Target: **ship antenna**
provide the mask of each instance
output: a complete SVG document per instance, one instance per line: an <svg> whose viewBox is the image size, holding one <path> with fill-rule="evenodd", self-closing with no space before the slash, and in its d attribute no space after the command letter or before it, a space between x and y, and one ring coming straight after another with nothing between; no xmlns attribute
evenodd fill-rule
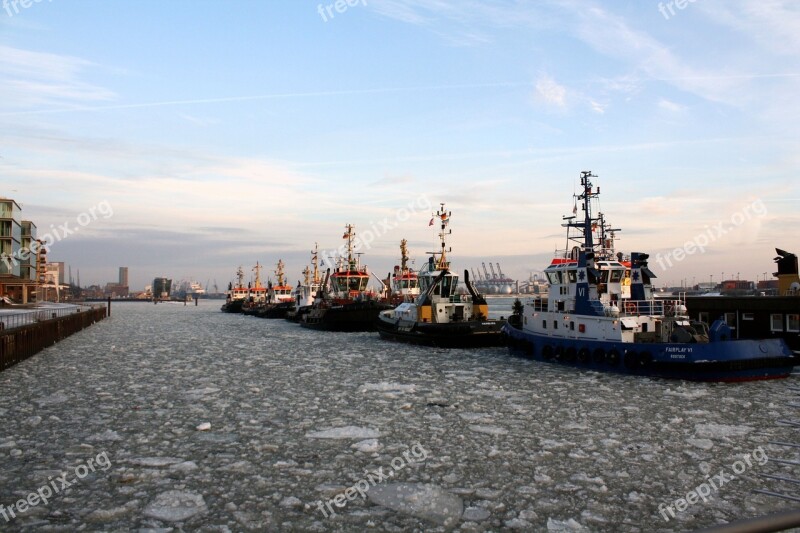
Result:
<svg viewBox="0 0 800 533"><path fill-rule="evenodd" d="M314 283L317 284L320 282L318 266L318 243L315 242L315 248L312 252L312 256L313 274Z"/></svg>

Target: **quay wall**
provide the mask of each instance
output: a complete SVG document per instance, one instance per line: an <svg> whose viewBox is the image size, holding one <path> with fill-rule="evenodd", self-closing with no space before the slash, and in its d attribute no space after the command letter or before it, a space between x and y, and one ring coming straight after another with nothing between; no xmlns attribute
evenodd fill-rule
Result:
<svg viewBox="0 0 800 533"><path fill-rule="evenodd" d="M0 318L0 362L0 372L32 356L40 351L73 334L107 317L108 309L104 306L90 307L84 306L78 309L37 311L33 313L15 316L10 321L6 317Z"/></svg>

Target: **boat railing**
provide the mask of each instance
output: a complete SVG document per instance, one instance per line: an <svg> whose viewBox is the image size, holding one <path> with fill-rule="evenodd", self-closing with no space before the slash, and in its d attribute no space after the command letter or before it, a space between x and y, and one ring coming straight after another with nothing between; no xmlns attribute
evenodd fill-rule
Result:
<svg viewBox="0 0 800 533"><path fill-rule="evenodd" d="M685 309L684 302L680 299L667 299L631 300L627 299L620 302L619 309L620 316L635 316L644 315L667 316L674 316L683 309Z"/></svg>

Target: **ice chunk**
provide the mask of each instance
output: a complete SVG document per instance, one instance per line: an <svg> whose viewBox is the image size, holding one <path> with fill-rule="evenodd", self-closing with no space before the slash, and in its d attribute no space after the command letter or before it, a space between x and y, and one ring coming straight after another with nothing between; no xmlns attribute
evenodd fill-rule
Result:
<svg viewBox="0 0 800 533"><path fill-rule="evenodd" d="M503 435L508 434L508 431L502 427L485 425L470 425L469 429L476 432L483 433L491 435Z"/></svg>
<svg viewBox="0 0 800 533"><path fill-rule="evenodd" d="M163 521L174 522L184 521L198 514L204 513L208 510L202 495L185 491L171 490L160 494L144 509L143 514L148 517Z"/></svg>
<svg viewBox="0 0 800 533"><path fill-rule="evenodd" d="M380 432L374 429L354 426L346 426L344 427L333 428L325 430L306 433L306 438L329 439L374 439L381 436Z"/></svg>
<svg viewBox="0 0 800 533"><path fill-rule="evenodd" d="M368 491L368 498L375 504L431 521L444 526L452 526L460 519L463 509L463 502L460 498L434 485L406 483L390 483L374 486Z"/></svg>

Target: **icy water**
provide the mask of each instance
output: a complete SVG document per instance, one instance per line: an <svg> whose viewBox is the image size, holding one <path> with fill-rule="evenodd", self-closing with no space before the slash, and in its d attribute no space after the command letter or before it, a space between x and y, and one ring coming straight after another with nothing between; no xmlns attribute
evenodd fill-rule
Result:
<svg viewBox="0 0 800 533"><path fill-rule="evenodd" d="M49 531L366 531L679 531L790 508L790 502L752 493L753 489L793 490L759 474L799 475L767 458L797 459L788 448L767 444L767 440L799 442L797 430L778 421L797 419L797 379L732 385L660 381L576 371L512 357L502 348L477 351L426 349L381 341L375 333L352 334L309 331L290 323L223 314L217 301L205 301L198 307L169 304L115 304L112 317L0 374L0 531L36 530ZM694 490L710 494L685 505L672 517L665 508ZM511 299L491 300L495 314L507 314Z"/></svg>

